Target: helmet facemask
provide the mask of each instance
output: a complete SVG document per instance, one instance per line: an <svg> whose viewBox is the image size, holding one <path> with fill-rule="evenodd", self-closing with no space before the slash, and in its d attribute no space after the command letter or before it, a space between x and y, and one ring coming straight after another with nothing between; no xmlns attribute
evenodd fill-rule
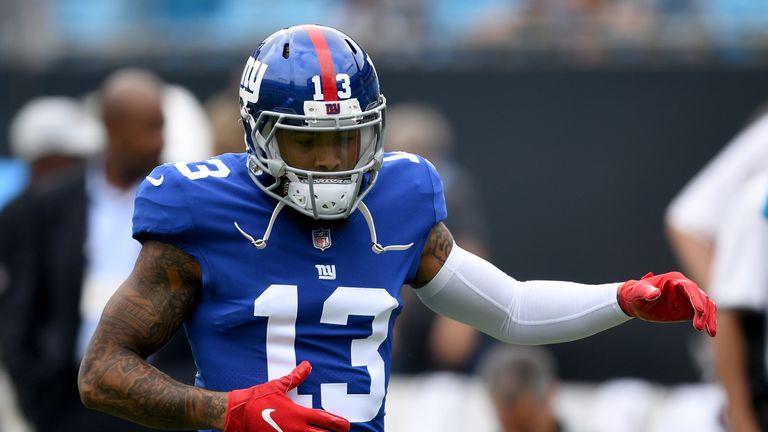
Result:
<svg viewBox="0 0 768 432"><path fill-rule="evenodd" d="M383 159L383 118L385 107L385 100L382 95L375 107L363 111L355 98L336 102L304 101L304 115L265 110L260 112L255 120L247 105L242 106L241 113L246 131L246 139L249 155L249 172L257 186L270 195L304 214L317 219L339 219L348 217L356 208L375 183ZM318 152L335 152L331 159L338 157L341 162L325 166L318 161L319 168L312 163L294 167L289 162L297 165L296 159L313 160L321 157Z"/></svg>

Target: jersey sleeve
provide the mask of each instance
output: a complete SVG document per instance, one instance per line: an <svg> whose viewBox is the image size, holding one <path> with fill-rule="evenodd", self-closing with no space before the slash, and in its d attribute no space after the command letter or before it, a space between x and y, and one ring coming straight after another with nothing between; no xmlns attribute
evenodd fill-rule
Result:
<svg viewBox="0 0 768 432"><path fill-rule="evenodd" d="M170 163L155 168L149 176L143 180L137 191L134 207L133 224L133 237L140 242L150 239L158 240L187 249L192 243L193 224L188 206L188 195L183 189L185 184L178 171Z"/></svg>
<svg viewBox="0 0 768 432"><path fill-rule="evenodd" d="M414 244L407 252L408 258L405 265L407 269L405 281L412 280L418 269L421 255L432 228L438 223L447 218L447 209L443 183L435 167L426 158L406 152L389 152L384 155L380 179L366 202L370 205L377 222L376 227L380 241L384 244Z"/></svg>
<svg viewBox="0 0 768 432"><path fill-rule="evenodd" d="M432 202L434 210L434 218L433 225L446 219L447 217L447 209L443 183L438 172L432 163L425 159L420 157L423 161L427 171L428 172L429 182L432 188Z"/></svg>
<svg viewBox="0 0 768 432"><path fill-rule="evenodd" d="M398 151L386 153L380 181L385 186L377 186L386 200L397 203L401 209L408 209L408 217L411 224L422 228L426 228L427 232L437 223L447 218L447 209L443 183L439 174L433 164L421 156L410 153Z"/></svg>

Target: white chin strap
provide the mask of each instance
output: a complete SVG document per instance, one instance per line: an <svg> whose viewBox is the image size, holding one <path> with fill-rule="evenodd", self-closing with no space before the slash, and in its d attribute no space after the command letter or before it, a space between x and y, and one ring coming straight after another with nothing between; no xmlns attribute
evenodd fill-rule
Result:
<svg viewBox="0 0 768 432"><path fill-rule="evenodd" d="M286 204L282 201L279 201L272 214L263 238L261 239L256 239L250 235L242 229L235 220L234 224L237 230L258 249L264 249L266 246L269 238L277 216Z"/></svg>
<svg viewBox="0 0 768 432"><path fill-rule="evenodd" d="M360 200L358 208L366 221L371 237L371 248L374 253L379 254L389 251L403 251L408 249L413 246L414 242L404 245L395 245L383 246L377 242L377 236L372 216L366 205ZM273 211L263 238L258 240L243 230L235 220L234 224L236 229L250 242L258 249L264 249L267 245L273 226L278 215L286 204L281 200Z"/></svg>
<svg viewBox="0 0 768 432"><path fill-rule="evenodd" d="M392 250L395 251L403 251L408 249L413 246L414 242L404 245L395 245L383 246L377 242L377 237L373 219L369 210L365 204L361 201L358 207L368 226L371 238L371 248L374 253L378 254Z"/></svg>

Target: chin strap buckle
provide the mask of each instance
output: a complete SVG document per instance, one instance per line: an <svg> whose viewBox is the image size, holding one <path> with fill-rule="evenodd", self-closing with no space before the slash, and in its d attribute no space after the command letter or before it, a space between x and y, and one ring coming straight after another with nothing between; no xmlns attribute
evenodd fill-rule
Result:
<svg viewBox="0 0 768 432"><path fill-rule="evenodd" d="M241 228L235 220L234 224L235 228L254 246L259 249L264 249L267 245L275 221L277 216L286 204L284 202L280 201L274 209L269 222L263 238L261 239L256 239Z"/></svg>
<svg viewBox="0 0 768 432"><path fill-rule="evenodd" d="M403 251L408 249L413 246L414 242L404 245L393 245L383 246L378 242L374 222L371 213L365 204L361 200L358 206L358 208L362 214L368 226L371 238L371 248L374 253L379 254L389 251Z"/></svg>

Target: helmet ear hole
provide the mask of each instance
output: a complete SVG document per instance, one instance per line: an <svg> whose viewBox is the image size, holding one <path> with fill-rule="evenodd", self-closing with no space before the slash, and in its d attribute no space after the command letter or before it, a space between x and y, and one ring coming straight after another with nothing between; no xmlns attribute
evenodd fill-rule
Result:
<svg viewBox="0 0 768 432"><path fill-rule="evenodd" d="M283 47L283 51L282 54L283 58L288 59L290 55L290 47L289 43L285 43Z"/></svg>
<svg viewBox="0 0 768 432"><path fill-rule="evenodd" d="M350 48L353 54L356 55L357 55L357 50L353 43L348 39L345 39L345 41Z"/></svg>

